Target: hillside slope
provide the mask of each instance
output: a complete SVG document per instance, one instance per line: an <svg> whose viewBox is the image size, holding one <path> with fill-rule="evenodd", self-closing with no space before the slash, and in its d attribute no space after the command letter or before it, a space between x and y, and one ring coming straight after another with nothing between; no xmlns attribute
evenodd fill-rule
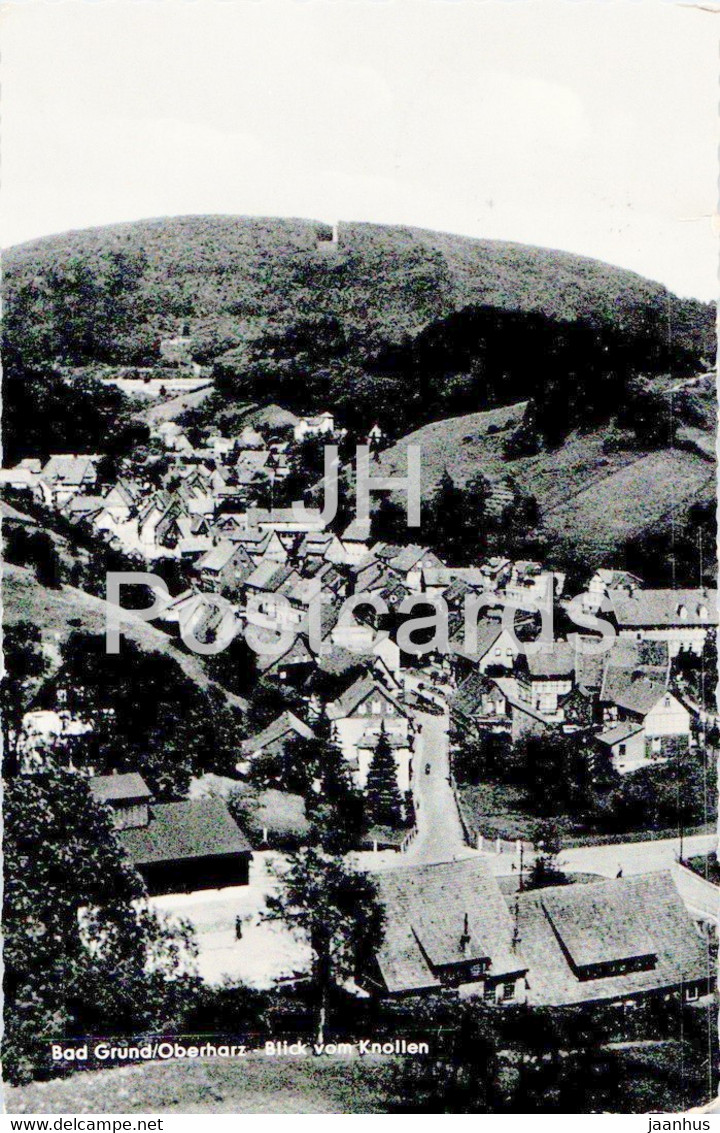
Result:
<svg viewBox="0 0 720 1133"><path fill-rule="evenodd" d="M107 603L102 599L65 584L57 589L47 588L38 582L32 570L5 561L3 569L3 619L6 626L27 620L40 628L44 645L56 664L60 662L60 648L75 631L91 635L102 635L106 632ZM146 652L161 652L172 658L187 676L201 689L218 688L230 706L244 711L248 706L243 699L227 691L209 679L198 657L179 649L165 633L127 610L121 638L126 637Z"/></svg>
<svg viewBox="0 0 720 1133"><path fill-rule="evenodd" d="M682 445L650 451L635 450L606 451L607 429L571 433L559 447L509 461L502 452L505 440L514 425L522 419L524 403L513 406L434 422L411 433L381 454L378 472L383 475L402 474L406 468L406 449L411 443L421 448L423 499L428 499L446 467L455 481L464 482L480 470L491 482L510 477L537 498L542 518L542 531L554 545L574 546L598 565L622 551L629 541L657 529L670 531L672 515L680 516L694 503L710 503L715 499L716 483L713 435L708 429L686 430L692 434Z"/></svg>

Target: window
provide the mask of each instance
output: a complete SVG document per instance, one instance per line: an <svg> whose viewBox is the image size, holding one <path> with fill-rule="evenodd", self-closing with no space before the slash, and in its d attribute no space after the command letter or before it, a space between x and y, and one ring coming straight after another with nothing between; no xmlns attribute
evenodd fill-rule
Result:
<svg viewBox="0 0 720 1133"><path fill-rule="evenodd" d="M626 753L626 744L622 742L619 746L619 755L623 757Z"/></svg>
<svg viewBox="0 0 720 1133"><path fill-rule="evenodd" d="M686 990L686 1001L696 1001L699 997L699 990L697 986L693 987L688 987Z"/></svg>
<svg viewBox="0 0 720 1133"><path fill-rule="evenodd" d="M382 705L380 700L375 700L372 704L372 710L373 714L378 715L381 713Z"/></svg>
<svg viewBox="0 0 720 1133"><path fill-rule="evenodd" d="M358 708L358 713L361 715L365 715L367 712L367 704L365 703L361 703Z"/></svg>
<svg viewBox="0 0 720 1133"><path fill-rule="evenodd" d="M514 982L507 982L502 985L502 1000L507 1001L514 998L515 994L515 986Z"/></svg>
<svg viewBox="0 0 720 1133"><path fill-rule="evenodd" d="M685 605L681 604L677 607L677 614L681 621L687 620L687 609Z"/></svg>
<svg viewBox="0 0 720 1133"><path fill-rule="evenodd" d="M494 985L490 985L486 984L484 988L484 1001L488 1003L496 1003L496 989Z"/></svg>

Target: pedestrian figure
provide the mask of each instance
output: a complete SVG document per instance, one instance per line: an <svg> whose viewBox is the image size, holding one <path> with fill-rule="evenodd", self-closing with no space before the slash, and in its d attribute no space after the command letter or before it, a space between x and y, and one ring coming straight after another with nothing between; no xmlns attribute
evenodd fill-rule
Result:
<svg viewBox="0 0 720 1133"><path fill-rule="evenodd" d="M238 914L235 919L235 936L238 941L242 939L243 930L243 926L242 917Z"/></svg>
<svg viewBox="0 0 720 1133"><path fill-rule="evenodd" d="M621 866L616 874L616 878L621 878L623 875L623 870Z"/></svg>

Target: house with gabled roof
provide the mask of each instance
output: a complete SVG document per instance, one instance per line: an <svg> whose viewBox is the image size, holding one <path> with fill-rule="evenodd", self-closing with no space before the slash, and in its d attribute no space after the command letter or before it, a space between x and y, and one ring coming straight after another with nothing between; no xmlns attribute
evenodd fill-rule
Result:
<svg viewBox="0 0 720 1133"><path fill-rule="evenodd" d="M629 593L624 588L610 591L611 616L621 637L632 638L638 641L665 641L673 657L683 650L700 654L709 631L718 626L718 593L716 589L638 589Z"/></svg>
<svg viewBox="0 0 720 1133"><path fill-rule="evenodd" d="M340 539L336 534L326 531L305 533L297 547L297 554L300 559L310 561L315 559L330 563L339 563L344 564L349 562L347 553Z"/></svg>
<svg viewBox="0 0 720 1133"><path fill-rule="evenodd" d="M40 463L38 460L37 467L29 466L23 462L11 468L0 468L0 484L15 490L30 492L42 500L43 494L40 488Z"/></svg>
<svg viewBox="0 0 720 1133"><path fill-rule="evenodd" d="M623 1004L647 999L677 997L689 1003L711 993L714 981L709 965L707 944L687 911L668 871L623 877L605 881L547 888L521 893L513 899L520 947L527 964L527 1004L537 1007L558 1007L576 1004Z"/></svg>
<svg viewBox="0 0 720 1133"><path fill-rule="evenodd" d="M610 724L602 729L595 738L598 749L620 775L637 770L647 762L645 735L642 723L631 719L627 719Z"/></svg>
<svg viewBox="0 0 720 1133"><path fill-rule="evenodd" d="M119 521L128 520L135 509L138 498L137 489L128 480L120 479L105 492L104 499L106 509Z"/></svg>
<svg viewBox="0 0 720 1133"><path fill-rule="evenodd" d="M477 567L468 567L436 566L421 569L421 590L430 595L441 595L450 587L457 582L467 583L467 590L486 590L486 578L481 568Z"/></svg>
<svg viewBox="0 0 720 1133"><path fill-rule="evenodd" d="M535 709L520 693L518 680L512 676L503 677L497 676L491 679L505 699L511 723L511 738L514 743L528 735L540 735L545 734L562 725L562 715L558 714L555 718L549 716Z"/></svg>
<svg viewBox="0 0 720 1133"><path fill-rule="evenodd" d="M542 647L537 651L521 653L518 658L516 670L518 693L521 700L531 709L550 719L561 719L561 701L573 689L576 658L576 651L573 643L564 641L555 641L547 649Z"/></svg>
<svg viewBox="0 0 720 1133"><path fill-rule="evenodd" d="M358 563L364 559L368 552L368 546L370 539L370 519L364 520L355 519L345 528L340 537L349 562Z"/></svg>
<svg viewBox="0 0 720 1133"><path fill-rule="evenodd" d="M176 802L150 805L147 809L147 821L118 830L117 839L133 865L140 874L150 895L156 895L214 889L248 884L252 850L247 837L235 821L223 800L218 798L200 798Z"/></svg>
<svg viewBox="0 0 720 1133"><path fill-rule="evenodd" d="M263 437L255 428L250 425L244 426L234 443L240 448L246 450L259 450L265 448L265 442Z"/></svg>
<svg viewBox="0 0 720 1133"><path fill-rule="evenodd" d="M100 513L106 510L104 497L97 495L79 495L69 498L62 506L62 510L70 521L84 520L89 522Z"/></svg>
<svg viewBox="0 0 720 1133"><path fill-rule="evenodd" d="M412 752L414 729L409 713L402 702L395 681L391 690L375 671L365 671L336 700L327 704L326 713L331 722L332 731L340 746L357 785L364 789L373 752L382 729L391 741L400 740L394 746L399 789L403 793L410 789L412 770Z"/></svg>
<svg viewBox="0 0 720 1133"><path fill-rule="evenodd" d="M506 600L520 608L533 608L551 603L553 599L561 594L566 575L546 570L539 563L531 561L519 561L512 564L509 576L502 585Z"/></svg>
<svg viewBox="0 0 720 1133"><path fill-rule="evenodd" d="M284 628L294 628L296 632L305 624L304 612L296 605L291 603L288 593L295 586L300 584L302 580L298 572L288 564L279 564L271 560L265 560L257 564L245 582L246 607L248 619L257 625L277 626Z"/></svg>
<svg viewBox="0 0 720 1133"><path fill-rule="evenodd" d="M255 564L244 546L224 539L206 551L195 565L194 570L199 576L202 586L207 589L239 598L247 580L255 569Z"/></svg>
<svg viewBox="0 0 720 1133"><path fill-rule="evenodd" d="M457 632L450 637L448 663L453 674L457 680L463 680L470 672L512 672L519 650L519 644L504 626L499 618L486 617L477 620L475 642L471 642L472 648L467 648L464 629L464 621Z"/></svg>
<svg viewBox="0 0 720 1133"><path fill-rule="evenodd" d="M50 506L61 506L75 495L91 491L97 484L97 463L100 458L96 455L58 454L50 457L42 469L37 485L38 490L42 495L44 502Z"/></svg>
<svg viewBox="0 0 720 1133"><path fill-rule="evenodd" d="M599 568L589 581L587 592L582 595L583 606L589 610L598 610L604 601L609 598L612 591L621 590L628 594L643 588L644 584L642 579L628 571L609 568Z"/></svg>
<svg viewBox="0 0 720 1133"><path fill-rule="evenodd" d="M299 625L307 628L310 609L314 602L319 601L323 593L330 594L325 588L322 573L311 576L298 575L294 572L280 585L279 592L289 603Z"/></svg>
<svg viewBox="0 0 720 1133"><path fill-rule="evenodd" d="M50 457L42 469L42 474L45 480L75 487L79 490L93 487L97 481L96 463L101 459L98 455L57 454Z"/></svg>
<svg viewBox="0 0 720 1133"><path fill-rule="evenodd" d="M385 563L381 562L372 551L367 553L358 563L354 563L350 569L353 592L357 593L369 590L377 589L391 581L395 581L395 577Z"/></svg>
<svg viewBox="0 0 720 1133"><path fill-rule="evenodd" d="M207 446L211 448L216 459L220 460L228 456L231 452L235 444L235 439L224 437L219 434L212 434L207 439Z"/></svg>
<svg viewBox="0 0 720 1133"><path fill-rule="evenodd" d="M400 577L401 581L413 592L419 592L422 588L423 572L433 569L443 568L444 564L433 551L415 544L405 545L396 545L381 543L376 543L372 549L373 556Z"/></svg>
<svg viewBox="0 0 720 1133"><path fill-rule="evenodd" d="M244 485L260 482L267 479L268 471L267 467L270 456L269 450L264 448L254 449L243 449L239 455L235 467L235 471L239 484Z"/></svg>
<svg viewBox="0 0 720 1133"><path fill-rule="evenodd" d="M461 732L484 730L501 731L508 731L512 722L507 698L496 682L477 669L471 672L456 689L449 702L451 718L455 727Z"/></svg>
<svg viewBox="0 0 720 1133"><path fill-rule="evenodd" d="M293 433L295 441L299 442L310 436L320 436L332 434L334 430L334 417L330 412L326 411L314 416L301 417L294 426Z"/></svg>
<svg viewBox="0 0 720 1133"><path fill-rule="evenodd" d="M363 987L379 996L399 996L459 987L481 996L486 1003L498 1006L523 1003L527 994L525 980L528 964L516 933L513 917L487 862L477 855L464 860L395 868L372 875L384 913L382 940L358 980Z"/></svg>
<svg viewBox="0 0 720 1133"><path fill-rule="evenodd" d="M227 531L227 535L233 542L243 545L257 566L262 561L273 561L277 563L285 563L288 557L286 549L277 532L241 529Z"/></svg>
<svg viewBox="0 0 720 1133"><path fill-rule="evenodd" d="M611 759L616 769L621 773L634 770L651 758L660 758L690 747L692 731L692 716L690 711L669 685L666 675L650 669L624 667L615 665L606 668L600 695L600 700L604 715L604 728L597 737L597 742Z"/></svg>
<svg viewBox="0 0 720 1133"><path fill-rule="evenodd" d="M225 537L241 532L248 532L247 524L245 516L241 513L234 511L219 511L213 519L213 530L217 535Z"/></svg>
<svg viewBox="0 0 720 1133"><path fill-rule="evenodd" d="M304 635L297 633L290 645L279 653L274 651L265 653L255 650L257 671L260 675L273 678L283 683L298 688L304 684L315 668L316 661ZM276 635L269 634L271 638Z"/></svg>
<svg viewBox="0 0 720 1133"><path fill-rule="evenodd" d="M286 710L259 732L243 741L240 750L244 760L251 760L260 754L271 755L283 755L287 744L296 738L311 739L316 735L311 728L290 711Z"/></svg>
<svg viewBox="0 0 720 1133"><path fill-rule="evenodd" d="M192 589L187 589L177 596L163 599L160 595L161 606L156 617L160 620L179 627L181 635L192 634L202 641L216 635L220 629L237 632L238 624L238 609L231 605L224 609L220 609L210 596Z"/></svg>
<svg viewBox="0 0 720 1133"><path fill-rule="evenodd" d="M149 818L148 810L151 793L142 776L135 772L95 776L91 776L87 782L94 800L111 810L114 828L118 830L147 825Z"/></svg>

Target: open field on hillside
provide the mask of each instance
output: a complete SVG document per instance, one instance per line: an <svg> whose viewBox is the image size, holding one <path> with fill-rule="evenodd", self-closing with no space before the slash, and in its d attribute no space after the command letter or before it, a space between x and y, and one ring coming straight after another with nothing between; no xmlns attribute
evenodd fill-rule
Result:
<svg viewBox="0 0 720 1133"><path fill-rule="evenodd" d="M173 421L189 409L199 407L213 391L212 383L207 382L200 387L163 400L158 404L153 404L150 408L142 410L136 414L137 418L145 421L148 425L159 424L164 421Z"/></svg>
<svg viewBox="0 0 720 1133"><path fill-rule="evenodd" d="M607 453L602 450L606 432L572 433L562 445L534 456L506 460L502 444L514 425L522 419L524 404L434 422L413 432L381 454L380 467L382 475L401 474L406 470L406 447L413 443L421 448L423 497L427 499L446 468L456 481L463 482L479 471L491 479L508 476L538 498L545 530L560 540L568 539L600 558L621 546L632 536L650 530L693 502L714 499L715 466L710 450L711 436L696 429L709 455L683 448L644 452L630 449Z"/></svg>
<svg viewBox="0 0 720 1133"><path fill-rule="evenodd" d="M387 1096L397 1061L392 1059L324 1057L274 1058L256 1055L232 1062L227 1060L157 1063L146 1066L80 1073L69 1079L6 1090L5 1101L8 1112L57 1113L177 1112L182 1113L379 1113L387 1111Z"/></svg>

